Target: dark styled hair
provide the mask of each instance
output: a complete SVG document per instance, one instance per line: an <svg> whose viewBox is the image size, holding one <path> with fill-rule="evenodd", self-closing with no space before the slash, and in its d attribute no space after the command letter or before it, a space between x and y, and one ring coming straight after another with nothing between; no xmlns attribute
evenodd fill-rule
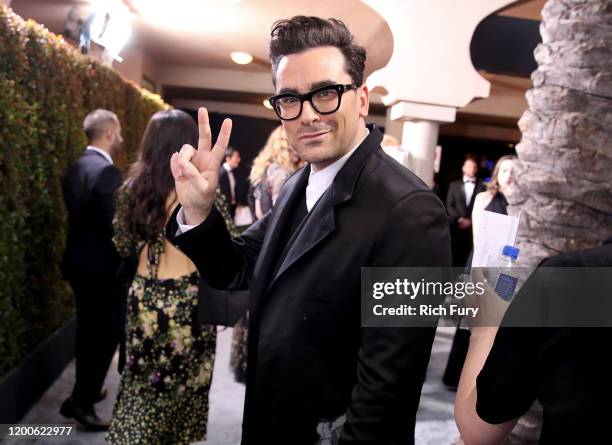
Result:
<svg viewBox="0 0 612 445"><path fill-rule="evenodd" d="M173 153L181 149L182 145L189 144L195 147L198 140L198 128L191 116L180 110L163 110L154 114L146 127L141 143L139 159L131 166L127 180L124 186L129 188L131 197L131 205L126 216L128 222L127 227L134 240L153 241L158 237L165 224L167 216L166 200L175 187L175 183L170 168L170 159Z"/></svg>
<svg viewBox="0 0 612 445"><path fill-rule="evenodd" d="M273 83L276 84L276 74L279 62L285 56L300 53L309 49L329 46L338 48L344 56L347 73L351 76L353 83L360 87L363 83L363 75L365 67L366 53L365 49L354 42L354 37L342 21L332 18L327 20L317 17L295 16L290 19L285 19L275 22L272 27L269 49L269 55L272 66Z"/></svg>
<svg viewBox="0 0 612 445"><path fill-rule="evenodd" d="M228 158L232 156L234 152L240 153L238 152L240 151L231 146L228 146L225 152L225 157Z"/></svg>
<svg viewBox="0 0 612 445"><path fill-rule="evenodd" d="M477 164L478 166L478 158L473 154L466 154L463 161L464 165L466 163L464 162L471 161Z"/></svg>

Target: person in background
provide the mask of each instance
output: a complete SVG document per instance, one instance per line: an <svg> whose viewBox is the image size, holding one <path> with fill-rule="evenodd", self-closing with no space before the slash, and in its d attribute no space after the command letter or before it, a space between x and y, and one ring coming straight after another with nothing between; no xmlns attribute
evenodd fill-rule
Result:
<svg viewBox="0 0 612 445"><path fill-rule="evenodd" d="M230 209L230 214L233 219L235 215L237 205L236 192L236 180L234 172L239 166L241 161L240 151L232 147L228 147L225 154L225 161L220 169L219 178L219 186L222 193L225 197Z"/></svg>
<svg viewBox="0 0 612 445"><path fill-rule="evenodd" d="M543 419L539 443L543 445L608 443L609 433L609 410L605 408L612 397L609 370L598 358L609 349L612 331L609 327L573 327L562 324L554 326L545 323L546 318L539 319L537 325L543 327L510 327L505 323L534 325L532 318L533 310L541 304L553 312L556 305L567 303L566 308L577 308L597 301L607 302L607 287L584 283L585 287L567 281L567 277L558 276L563 272L549 268L568 268L570 276L575 277L577 267L593 270L612 267L612 238L608 238L603 245L580 251L562 253L544 260L533 273L533 286L526 282L510 304L500 327L472 326L468 353L462 373L455 401L455 419L465 445L497 445L505 442L520 417L526 413L537 399L543 407ZM537 279L538 274L542 274L546 278Z"/></svg>
<svg viewBox="0 0 612 445"><path fill-rule="evenodd" d="M74 294L76 305L76 342L75 347L76 377L72 395L61 406L60 413L67 418L73 418L89 430L98 431L108 429L108 423L100 419L95 412L94 403L106 398L106 391L102 390L103 382L119 341L119 305L115 278L120 261L111 239L113 235L112 220L115 206L114 193L121 184L121 173L113 163L113 158L119 151L123 142L120 122L115 114L108 110L98 109L86 115L83 125L88 141L87 148L81 157L74 162L63 179L62 188L68 215L68 236L62 263L63 277L69 281Z"/></svg>
<svg viewBox="0 0 612 445"><path fill-rule="evenodd" d="M476 158L472 155L467 155L462 166L463 178L450 184L447 196L447 209L451 225L451 236L453 260L453 267L460 267L469 266L473 244L472 231L472 211L476 196L485 189L481 182L477 178L478 164ZM469 339L469 331L462 326L460 321L454 336L446 367L442 379L443 383L451 389L456 389L467 351Z"/></svg>
<svg viewBox="0 0 612 445"><path fill-rule="evenodd" d="M513 155L504 155L496 163L492 173L491 180L487 183L485 191L478 193L475 198L472 213L472 222L474 245L476 244L478 224L481 213L484 210L490 211L496 213L507 215L507 203L504 192L512 183L512 166L517 157ZM468 352L470 332L464 325L460 325L454 337L453 344L445 372L445 382L448 386L456 387ZM453 445L463 443L459 437Z"/></svg>
<svg viewBox="0 0 612 445"><path fill-rule="evenodd" d="M128 178L118 193L116 214L114 219L115 233L113 240L120 255L125 258L137 257L137 268L127 296L126 319L126 364L123 371L107 441L112 444L138 444L161 443L184 444L205 439L207 430L208 396L212 377L216 343L216 327L197 323L196 312L200 282L200 276L192 262L164 238L163 229L169 216L177 204L174 181L167 161L179 146L197 142L198 130L192 118L181 110L170 110L154 113L145 131L138 161L131 167ZM231 232L235 231L223 195L217 190L214 204Z"/></svg>
<svg viewBox="0 0 612 445"><path fill-rule="evenodd" d="M282 126L278 126L270 135L265 145L253 162L253 164L249 178L251 184L254 188L255 208L255 213L258 220L262 218L264 214L271 209L274 204L282 186L289 176L302 166L303 162L297 153L291 147Z"/></svg>
<svg viewBox="0 0 612 445"><path fill-rule="evenodd" d="M484 210L496 213L507 215L507 201L504 194L504 189L508 187L512 182L512 166L517 157L513 155L505 155L500 158L495 165L491 178L491 181L487 183L486 190L477 194L475 198L472 213L472 224L474 244L476 240L478 224L481 213Z"/></svg>
<svg viewBox="0 0 612 445"><path fill-rule="evenodd" d="M451 234L453 261L453 267L464 267L472 248L472 222L471 217L475 196L482 191L484 191L484 187L482 183L476 176L478 169L478 164L476 158L472 155L467 155L462 166L462 179L451 183L447 194L446 205L451 225Z"/></svg>

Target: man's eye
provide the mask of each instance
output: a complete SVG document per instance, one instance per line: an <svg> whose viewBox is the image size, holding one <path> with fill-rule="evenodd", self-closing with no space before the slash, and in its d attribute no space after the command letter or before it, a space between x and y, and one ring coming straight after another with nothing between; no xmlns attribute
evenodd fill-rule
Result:
<svg viewBox="0 0 612 445"><path fill-rule="evenodd" d="M336 94L335 90L330 90L324 90L317 93L316 94L316 98L319 99L330 99L335 97L337 95Z"/></svg>
<svg viewBox="0 0 612 445"><path fill-rule="evenodd" d="M296 104L300 101L295 97L284 97L279 99L279 102L281 106L291 106Z"/></svg>

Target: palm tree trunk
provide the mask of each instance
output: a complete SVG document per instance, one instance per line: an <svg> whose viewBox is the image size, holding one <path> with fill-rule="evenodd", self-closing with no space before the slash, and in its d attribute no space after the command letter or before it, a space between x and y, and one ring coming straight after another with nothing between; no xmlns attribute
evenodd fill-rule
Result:
<svg viewBox="0 0 612 445"><path fill-rule="evenodd" d="M520 264L533 265L545 257L562 252L582 249L597 245L612 235L612 0L549 0L544 7L541 28L543 42L534 50L538 68L532 75L534 88L527 92L528 106L519 123L523 138L516 148L519 159L515 171L516 184L509 192L510 213L522 212L518 244L521 249Z"/></svg>

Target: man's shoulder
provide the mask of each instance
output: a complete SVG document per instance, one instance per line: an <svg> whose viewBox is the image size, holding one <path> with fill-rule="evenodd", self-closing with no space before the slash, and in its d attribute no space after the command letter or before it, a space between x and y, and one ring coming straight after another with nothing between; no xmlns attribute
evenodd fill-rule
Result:
<svg viewBox="0 0 612 445"><path fill-rule="evenodd" d="M69 173L84 172L86 171L91 172L99 171L103 170L106 166L112 165L100 155L93 153L89 151L86 151L73 161L68 171Z"/></svg>
<svg viewBox="0 0 612 445"><path fill-rule="evenodd" d="M114 180L121 177L121 173L117 166L108 162L105 158L94 153L85 153L75 160L69 169L66 174L66 178L78 178L92 184L102 178L111 178Z"/></svg>
<svg viewBox="0 0 612 445"><path fill-rule="evenodd" d="M433 193L433 191L414 173L381 150L378 150L369 160L369 165L361 178L368 184L377 185L381 190L385 197L394 201L416 192L420 192Z"/></svg>

